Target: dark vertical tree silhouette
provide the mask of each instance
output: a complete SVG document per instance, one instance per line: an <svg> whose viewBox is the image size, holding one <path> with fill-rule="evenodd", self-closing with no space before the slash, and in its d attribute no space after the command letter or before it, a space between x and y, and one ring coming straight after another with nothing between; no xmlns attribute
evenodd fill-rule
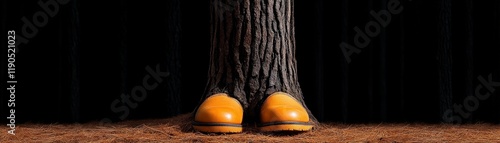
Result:
<svg viewBox="0 0 500 143"><path fill-rule="evenodd" d="M2 8L1 12L2 10L1 19L3 21L7 21L7 1L3 1L1 2L2 4ZM6 30L7 24L8 23L5 22L1 23L2 29Z"/></svg>
<svg viewBox="0 0 500 143"><path fill-rule="evenodd" d="M497 20L496 21L496 25L500 25L500 9L496 9L496 16ZM496 115L497 115L497 119L499 119L498 123L499 122L500 124L500 104L498 104L497 105L497 110L498 108L497 112L498 111ZM497 27L498 32L496 36L498 40L499 37L500 39L500 28ZM499 7L500 7L500 1L496 1L496 6ZM498 102L496 103L500 103L500 97L497 96L496 101ZM500 40L497 41L497 46L500 46ZM496 68L500 70L500 67L498 67ZM497 93L497 95L500 95L500 93ZM499 59L500 59L500 57L496 57Z"/></svg>
<svg viewBox="0 0 500 143"><path fill-rule="evenodd" d="M464 2L466 9L465 17L466 21L465 26L466 24L466 30L465 28L466 33L465 48L465 79L465 93L464 97L470 96L474 96L475 89L474 82L475 79L474 74L474 24L473 19L474 21L473 14L473 0L465 0Z"/></svg>
<svg viewBox="0 0 500 143"><path fill-rule="evenodd" d="M439 80L440 112L440 116L444 115L446 110L452 109L453 100L452 95L453 97L452 88L452 44L451 37L452 39L451 22L451 10L452 4L451 0L440 0L439 14L438 29L439 35L437 55L438 65Z"/></svg>
<svg viewBox="0 0 500 143"><path fill-rule="evenodd" d="M388 110L387 105L388 107L388 102L387 75L387 71L386 67L387 63L387 35L386 28L382 27L380 33L380 46L379 57L378 61L380 65L378 72L378 76L380 79L377 84L378 86L380 98L380 120L383 121L387 121ZM383 10L387 9L387 0L381 0L379 4L380 4L380 9L384 9Z"/></svg>
<svg viewBox="0 0 500 143"><path fill-rule="evenodd" d="M342 120L343 122L347 122L349 118L348 117L348 109L349 81L349 68L348 63L344 57L340 56L341 69L341 73L340 77L341 81L341 93L340 91L341 97L341 102ZM342 38L341 36L342 41L349 41L348 29L350 29L349 26L348 15L349 17L348 0L341 0L341 29L342 33L341 31Z"/></svg>
<svg viewBox="0 0 500 143"><path fill-rule="evenodd" d="M375 49L375 45L376 43L374 40L374 42L370 44L366 47L369 54L368 69L368 85L367 89L368 107L368 112L367 112L369 120L376 120L375 116L379 115L381 115L376 112L379 108L375 106L379 103L374 101L377 99L377 94L376 92L377 88L375 87L379 84L375 83L377 82L376 69L378 66L378 57L377 59L379 49ZM369 11L375 8L373 0L368 0L366 10ZM367 20L371 20L369 17Z"/></svg>
<svg viewBox="0 0 500 143"><path fill-rule="evenodd" d="M324 22L323 18L324 18L323 14L324 12L323 5L324 7L323 0L318 0L318 1L315 6L317 11L316 10L317 17L316 30L318 35L317 36L317 42L318 44L315 49L314 54L315 52L315 57L314 61L315 65L315 75L314 79L316 83L315 84L315 89L317 96L316 98L317 108L319 114L316 114L316 118L320 119L318 120L323 120L325 112L324 99L325 101L324 92L324 64L323 60L324 60L323 54L324 54L323 50L324 44L323 45L324 40L323 38L325 34L323 32L324 27L325 29L323 22Z"/></svg>
<svg viewBox="0 0 500 143"><path fill-rule="evenodd" d="M181 113L181 106L180 102L181 90L181 78L180 51L181 43L180 45L181 33L181 19L180 0L168 0L167 3L167 30L167 44L165 64L170 75L166 78L167 92L166 100L167 106L167 115L172 116L177 115Z"/></svg>
<svg viewBox="0 0 500 143"><path fill-rule="evenodd" d="M58 116L52 118L59 121L66 122L81 122L81 112L80 105L81 101L80 93L81 89L80 84L80 26L78 4L79 1L74 0L67 4L67 8L63 9L60 9L60 15L61 19L57 20L56 24L58 29L57 36L62 37L57 39L57 57L59 61L57 63L57 92L53 95L57 97L56 104L52 105L58 108L56 111Z"/></svg>
<svg viewBox="0 0 500 143"><path fill-rule="evenodd" d="M207 85L204 94L205 98L216 93L227 93L241 102L245 111L245 117L250 120L255 119L258 115L258 109L259 103L269 95L279 91L286 92L298 99L308 111L312 122L316 120L304 104L302 92L298 82L297 69L295 57L295 45L294 4L293 0L239 0L235 1L223 0L211 0L210 10L211 18L211 41L210 62Z"/></svg>
<svg viewBox="0 0 500 143"><path fill-rule="evenodd" d="M120 93L127 93L130 91L129 82L129 62L128 57L129 59L128 52L128 37L127 39L128 33L128 14L127 10L128 4L127 0L120 0L119 4L120 10L120 46L119 50L120 58Z"/></svg>
<svg viewBox="0 0 500 143"><path fill-rule="evenodd" d="M71 121L76 122L80 121L80 68L79 70L80 64L80 55L79 57L80 49L80 26L78 4L79 0L74 0L69 3L70 12L69 13L69 18L70 22L68 24L69 28L68 32L69 38L69 46L70 50L69 55L70 61L69 65L71 66L70 75L70 98L72 102L70 106L71 112Z"/></svg>
<svg viewBox="0 0 500 143"><path fill-rule="evenodd" d="M2 31L3 30L8 30L7 27L7 23L3 21L7 21L7 1L2 1L1 4L1 16L0 18L2 22L0 23ZM6 112L7 114L9 110L10 109L5 108L4 109L5 105L4 106L1 110L0 116L7 116ZM8 101L7 96L1 96L0 99L2 101ZM7 62L9 61L3 60L0 62L1 65L7 65ZM1 75L5 75L7 74L6 70L2 70L0 73ZM7 77L5 76L1 77L0 78L1 81L6 81L3 79L7 79ZM5 89L7 85L4 86L3 83L0 87ZM7 41L0 40L0 42L5 43L7 43ZM2 94L7 94L7 91L3 91ZM8 53L2 53L4 55ZM5 51L7 51L6 49Z"/></svg>
<svg viewBox="0 0 500 143"><path fill-rule="evenodd" d="M500 9L496 8L494 16L496 17L495 24L493 25L500 25ZM496 115L497 123L500 123L500 104L496 104L496 110L497 108L495 115ZM498 96L493 97L493 99L496 103L500 103L500 92L498 91L496 91L496 95ZM496 27L497 32L496 33L495 37L497 38L495 39L500 39L500 28L498 27ZM499 7L500 7L500 1L495 1L495 7ZM500 40L496 40L496 43L494 44L498 45L495 47L500 47ZM499 71L500 71L500 66L497 65L496 70ZM500 56L498 56L496 57L497 61L500 61ZM499 90L498 87L497 90ZM498 52L498 49L497 50Z"/></svg>
<svg viewBox="0 0 500 143"><path fill-rule="evenodd" d="M399 119L405 119L405 71L405 61L406 35L406 30L405 23L406 25L405 18L406 13L401 13L400 16L399 27L400 25L399 32L400 30L399 37L400 41L399 62L399 66L400 66L398 79L399 88L397 93L399 93L399 103L398 103L400 108L397 110L400 114L401 115Z"/></svg>
<svg viewBox="0 0 500 143"><path fill-rule="evenodd" d="M151 62L152 58L159 61L148 66L155 70L158 63L161 72L167 72L168 76L162 77L161 82L157 82L158 86L148 92L148 100L141 103L137 102L134 107L139 107L137 109L140 113L131 116L130 118L146 116L161 117L168 116L168 117L177 115L181 113L181 69L180 61L181 23L180 0L170 0L146 4L142 3L138 3L126 0L121 0L118 7L120 10L118 19L120 46L119 52L120 56L120 94L130 94L135 86L143 86L143 75L136 76L138 72L144 72L145 63ZM143 35L148 35L152 37L150 41L161 41L161 43L145 43L142 41L135 40L143 37ZM143 14L151 14L155 11L161 13L154 13L155 18L152 19L139 16ZM145 102L149 102L155 106L139 106ZM159 113L150 110L153 108L160 108ZM150 57L145 57L140 54L144 54ZM151 115L149 111L156 114ZM149 82L154 82L151 78Z"/></svg>

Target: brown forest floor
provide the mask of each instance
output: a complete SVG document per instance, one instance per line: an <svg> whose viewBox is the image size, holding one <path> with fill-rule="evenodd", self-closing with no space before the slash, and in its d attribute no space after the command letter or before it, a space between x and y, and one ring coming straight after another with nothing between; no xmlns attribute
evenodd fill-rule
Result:
<svg viewBox="0 0 500 143"><path fill-rule="evenodd" d="M182 128L189 124L188 115L182 115L173 118L148 120L128 121L106 125L100 125L96 122L81 124L37 124L27 123L17 125L16 136L7 134L8 127L4 126L0 127L2 131L0 135L0 142L110 142L500 142L500 125L488 124L450 125L444 124L415 124L415 123L403 124L323 124L314 131L294 135L286 134L271 134L258 132L254 127L239 134L229 134L225 135L205 134L189 131L182 131Z"/></svg>

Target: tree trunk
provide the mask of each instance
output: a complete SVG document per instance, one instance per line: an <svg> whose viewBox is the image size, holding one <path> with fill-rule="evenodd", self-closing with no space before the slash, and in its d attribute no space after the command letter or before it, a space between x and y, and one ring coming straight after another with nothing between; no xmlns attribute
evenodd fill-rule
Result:
<svg viewBox="0 0 500 143"><path fill-rule="evenodd" d="M347 122L349 118L348 110L349 84L349 61L342 57L340 57L341 65L341 77L340 75L341 83L341 100L342 120L343 122ZM341 25L342 31L342 38L341 36L343 42L350 40L349 37L348 33L349 25L349 20L348 18L349 14L349 10L348 8L349 4L348 0L342 0L341 3L342 6L341 11L341 16L342 16L341 20L342 26Z"/></svg>
<svg viewBox="0 0 500 143"><path fill-rule="evenodd" d="M129 64L128 47L127 45L129 44L127 36L128 36L128 17L127 8L128 4L126 0L121 0L120 3L120 50L119 48L120 56L120 80L121 78L120 87L120 93L127 93L130 91L129 84Z"/></svg>
<svg viewBox="0 0 500 143"><path fill-rule="evenodd" d="M439 84L440 106L440 116L445 115L446 110L452 109L452 104L453 100L452 95L452 56L451 33L451 0L441 0L440 3L439 19L438 26L440 34L439 45L437 53L439 78Z"/></svg>
<svg viewBox="0 0 500 143"><path fill-rule="evenodd" d="M80 76L80 26L78 5L79 1L75 0L67 4L68 9L61 9L61 19L57 20L58 28L58 39L58 46L56 47L58 52L58 79L57 83L58 87L57 92L57 104L58 110L56 110L58 116L54 119L63 122L81 122L81 115Z"/></svg>
<svg viewBox="0 0 500 143"><path fill-rule="evenodd" d="M386 28L381 28L381 32L379 36L380 42L379 60L378 58L379 63L378 78L380 79L377 84L379 89L378 93L380 94L380 121L385 122L388 120L388 94L387 77L388 79L387 72L387 55L388 57L387 50L387 36ZM387 9L387 0L380 0L380 5L381 9Z"/></svg>
<svg viewBox="0 0 500 143"><path fill-rule="evenodd" d="M69 14L70 16L69 20L70 20L69 25L70 29L69 30L69 44L70 49L69 56L71 68L70 75L70 95L71 103L70 107L71 111L71 122L80 122L80 55L79 57L80 49L80 23L79 18L78 1L74 0L69 4L71 9Z"/></svg>
<svg viewBox="0 0 500 143"><path fill-rule="evenodd" d="M499 25L500 23L500 9L496 9L496 16L494 17L498 18L496 20L496 24L494 25ZM498 121L497 123L500 123L500 104L497 104L497 111L496 113ZM496 38L499 39L500 39L500 28L497 28L498 31L497 32ZM499 96L495 96L494 99L496 99L497 103L500 103L500 98ZM500 6L500 2L498 1L497 0L495 5L498 6L496 7ZM497 40L497 44L496 42L497 47L500 46L500 40ZM500 61L500 57L495 58ZM497 69L498 72L500 70L498 66ZM498 92L497 95L500 95Z"/></svg>
<svg viewBox="0 0 500 143"><path fill-rule="evenodd" d="M465 0L466 10L466 27L465 32L466 30L465 55L465 70L466 68L465 75L465 94L464 99L469 96L474 96L475 89L474 82L475 79L474 76L474 36L473 7L473 0ZM466 118L466 121L471 121L470 119L468 120Z"/></svg>
<svg viewBox="0 0 500 143"><path fill-rule="evenodd" d="M403 14L400 14L400 26L399 30L400 32L399 36L400 41L399 62L400 67L399 70L399 82L398 80L399 88L399 92L398 90L399 96L399 108L397 111L399 112L399 116L398 120L406 119L405 98L406 100L405 87L405 60L405 55L406 41L405 37L407 32L405 24L406 24L405 19L405 13L401 13Z"/></svg>
<svg viewBox="0 0 500 143"><path fill-rule="evenodd" d="M239 0L235 1L225 0L211 0L210 10L211 18L211 41L210 62L208 80L203 99L216 93L227 93L241 102L245 111L245 119L250 120L256 119L260 110L259 105L266 97L275 92L279 91L286 92L298 99L308 111L312 122L316 120L304 103L300 86L298 82L295 54L294 9L294 4L293 0Z"/></svg>
<svg viewBox="0 0 500 143"><path fill-rule="evenodd" d="M167 41L166 58L165 63L166 61L167 68L169 75L166 79L166 90L167 94L166 98L167 108L167 116L173 116L177 115L181 113L181 98L180 100L181 92L181 66L180 62L181 32L181 27L180 0L168 0L167 3L167 24Z"/></svg>

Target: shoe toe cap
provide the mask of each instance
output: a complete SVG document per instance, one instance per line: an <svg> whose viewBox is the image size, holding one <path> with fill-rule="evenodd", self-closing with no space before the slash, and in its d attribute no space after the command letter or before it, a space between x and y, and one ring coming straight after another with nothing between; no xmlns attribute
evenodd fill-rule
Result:
<svg viewBox="0 0 500 143"><path fill-rule="evenodd" d="M292 97L288 95L285 93L279 93L269 96L266 100L263 105L261 111L261 122L265 123L274 122L308 122L309 120L309 116L307 112L303 106L296 100Z"/></svg>
<svg viewBox="0 0 500 143"><path fill-rule="evenodd" d="M243 117L243 109L240 103L235 99L224 94L216 94L206 99L200 106L197 111L195 115L195 121L205 123L222 123L241 124Z"/></svg>
<svg viewBox="0 0 500 143"><path fill-rule="evenodd" d="M199 122L212 123L241 123L242 119L242 111L235 110L234 108L220 107L213 107L211 108L205 108L201 110L198 110L198 111L195 117L195 121Z"/></svg>
<svg viewBox="0 0 500 143"><path fill-rule="evenodd" d="M282 122L287 121L304 122L308 122L309 120L308 113L300 109L293 108L287 107L275 107L277 108L267 109L261 112L261 118L262 122Z"/></svg>

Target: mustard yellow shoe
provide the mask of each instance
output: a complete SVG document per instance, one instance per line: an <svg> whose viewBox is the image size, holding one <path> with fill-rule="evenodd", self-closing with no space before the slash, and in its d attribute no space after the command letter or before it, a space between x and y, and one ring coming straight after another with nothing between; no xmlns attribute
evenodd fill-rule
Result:
<svg viewBox="0 0 500 143"><path fill-rule="evenodd" d="M299 101L294 98L288 94L283 92L275 92L268 97L264 102L261 108L260 115L261 125L260 130L263 131L308 131L312 129L313 125L309 123L309 116L306 110Z"/></svg>
<svg viewBox="0 0 500 143"><path fill-rule="evenodd" d="M242 132L242 126L241 124L243 120L243 109L239 101L223 93L219 93L211 96L206 99L199 107L196 112L194 121L192 125L194 129L201 132L210 133L237 133Z"/></svg>

